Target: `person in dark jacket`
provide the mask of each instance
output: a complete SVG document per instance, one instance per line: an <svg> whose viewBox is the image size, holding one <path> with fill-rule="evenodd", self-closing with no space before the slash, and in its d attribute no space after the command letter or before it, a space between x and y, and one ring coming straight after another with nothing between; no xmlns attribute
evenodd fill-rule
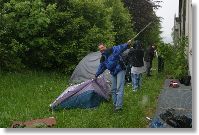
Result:
<svg viewBox="0 0 199 135"><path fill-rule="evenodd" d="M155 46L153 45L149 45L149 46L146 51L145 53L144 60L146 64L146 70L147 76L151 76L152 61L153 61L154 56Z"/></svg>
<svg viewBox="0 0 199 135"><path fill-rule="evenodd" d="M128 49L122 53L122 57L126 66L126 72L125 79L125 83L129 84L127 85L131 84L132 80L131 82L131 66L129 62L128 54L130 49Z"/></svg>
<svg viewBox="0 0 199 135"><path fill-rule="evenodd" d="M100 61L100 64L96 73L95 77L97 77L101 74L107 69L109 70L111 75L112 75L112 97L114 106L114 110L117 111L122 109L123 103L124 88L125 80L125 72L126 68L123 60L121 55L124 51L130 47L130 45L131 41L128 41L127 43L116 46L114 46L111 48L106 48L106 46L102 43L99 44L98 47L99 50L102 54Z"/></svg>
<svg viewBox="0 0 199 135"><path fill-rule="evenodd" d="M133 44L133 48L130 49L128 56L129 61L130 65L132 65L131 69L131 73L132 81L133 91L136 92L139 88L140 90L142 79L142 74L144 71L144 50L142 48L141 42L139 41L135 41L134 46Z"/></svg>

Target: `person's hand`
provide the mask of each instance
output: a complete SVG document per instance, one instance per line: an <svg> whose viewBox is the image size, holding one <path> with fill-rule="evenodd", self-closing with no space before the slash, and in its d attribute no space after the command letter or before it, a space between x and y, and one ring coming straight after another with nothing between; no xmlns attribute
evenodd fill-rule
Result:
<svg viewBox="0 0 199 135"><path fill-rule="evenodd" d="M132 41L133 40L129 40L127 43L129 48L131 47Z"/></svg>
<svg viewBox="0 0 199 135"><path fill-rule="evenodd" d="M94 80L97 80L98 77L97 76L96 74Z"/></svg>
<svg viewBox="0 0 199 135"><path fill-rule="evenodd" d="M131 41L130 39L127 43L128 45L131 44L132 39Z"/></svg>

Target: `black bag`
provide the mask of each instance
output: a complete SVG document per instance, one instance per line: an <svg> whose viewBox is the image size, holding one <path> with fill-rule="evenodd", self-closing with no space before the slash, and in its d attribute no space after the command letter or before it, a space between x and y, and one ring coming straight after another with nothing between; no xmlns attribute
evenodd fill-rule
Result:
<svg viewBox="0 0 199 135"><path fill-rule="evenodd" d="M175 110L173 109L169 109L164 113L160 114L160 118L163 120L169 125L175 128L192 128L192 119L187 117L188 116L182 115L183 116L179 115L175 115L174 112L175 114Z"/></svg>

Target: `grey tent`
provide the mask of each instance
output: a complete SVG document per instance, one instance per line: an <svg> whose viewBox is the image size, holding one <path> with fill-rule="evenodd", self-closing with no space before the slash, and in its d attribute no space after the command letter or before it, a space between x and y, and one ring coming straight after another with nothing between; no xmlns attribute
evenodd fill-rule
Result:
<svg viewBox="0 0 199 135"><path fill-rule="evenodd" d="M93 52L84 57L79 63L76 67L70 79L70 83L75 84L87 81L88 80L93 79L100 63L101 54L98 50L98 52ZM102 75L104 76L109 84L110 86L110 73L107 69Z"/></svg>

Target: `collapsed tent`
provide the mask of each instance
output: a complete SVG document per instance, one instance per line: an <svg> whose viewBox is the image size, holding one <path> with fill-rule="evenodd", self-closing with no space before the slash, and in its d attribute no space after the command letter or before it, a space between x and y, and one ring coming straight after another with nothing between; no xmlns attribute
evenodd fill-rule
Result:
<svg viewBox="0 0 199 135"><path fill-rule="evenodd" d="M110 88L106 80L103 76L100 76L100 77L96 79L88 80L80 84L78 84L68 87L51 105L50 103L50 108L53 110L68 108L91 108L99 106L99 104L103 101L109 100L110 94Z"/></svg>

